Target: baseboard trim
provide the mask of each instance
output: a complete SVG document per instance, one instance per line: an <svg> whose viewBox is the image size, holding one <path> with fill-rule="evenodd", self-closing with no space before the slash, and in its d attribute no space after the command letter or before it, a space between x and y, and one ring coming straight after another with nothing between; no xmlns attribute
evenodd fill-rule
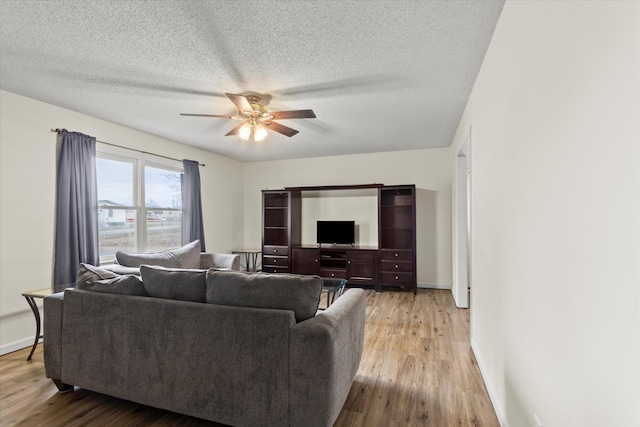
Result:
<svg viewBox="0 0 640 427"><path fill-rule="evenodd" d="M450 290L451 288L451 284L441 283L418 283L417 286L418 288L429 289L433 289Z"/></svg>
<svg viewBox="0 0 640 427"><path fill-rule="evenodd" d="M3 355L32 346L34 341L34 337L29 337L0 346L0 355ZM39 341L42 342L42 340Z"/></svg>
<svg viewBox="0 0 640 427"><path fill-rule="evenodd" d="M476 347L475 342L472 338L470 341L471 347L482 377L495 413L498 419L498 421L501 427L510 427L507 421L504 410L502 406L498 404L493 386L489 380L481 357L479 357L479 353Z"/></svg>

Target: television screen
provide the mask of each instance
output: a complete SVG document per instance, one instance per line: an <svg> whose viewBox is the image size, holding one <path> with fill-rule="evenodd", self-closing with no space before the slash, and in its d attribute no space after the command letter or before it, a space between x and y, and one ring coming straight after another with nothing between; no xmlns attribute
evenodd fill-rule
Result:
<svg viewBox="0 0 640 427"><path fill-rule="evenodd" d="M355 244L355 221L317 221L317 244Z"/></svg>

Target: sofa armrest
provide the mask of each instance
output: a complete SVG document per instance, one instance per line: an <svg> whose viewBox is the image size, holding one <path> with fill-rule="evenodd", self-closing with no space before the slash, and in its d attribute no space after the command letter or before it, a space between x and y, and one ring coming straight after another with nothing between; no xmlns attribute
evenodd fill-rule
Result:
<svg viewBox="0 0 640 427"><path fill-rule="evenodd" d="M233 270L240 271L240 256L237 254L227 254L205 253L200 253L200 268L205 269L214 268L224 270Z"/></svg>
<svg viewBox="0 0 640 427"><path fill-rule="evenodd" d="M45 337L43 341L44 349L43 351L44 355L45 371L46 377L56 380L61 380L62 344L63 308L64 296L64 292L60 292L44 297L44 315L43 336Z"/></svg>
<svg viewBox="0 0 640 427"><path fill-rule="evenodd" d="M290 425L295 426L303 425L307 427L324 426L331 426L337 418L347 397L359 366L363 350L365 318L365 292L361 289L349 289L326 310L312 318L296 324L291 331L290 364Z"/></svg>

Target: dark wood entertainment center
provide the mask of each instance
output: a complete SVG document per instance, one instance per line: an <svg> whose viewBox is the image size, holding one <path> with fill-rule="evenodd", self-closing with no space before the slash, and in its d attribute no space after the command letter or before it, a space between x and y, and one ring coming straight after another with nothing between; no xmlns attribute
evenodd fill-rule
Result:
<svg viewBox="0 0 640 427"><path fill-rule="evenodd" d="M415 185L386 186L382 184L367 184L365 185L351 185L304 187L290 187L280 190L262 190L262 271L274 273L314 274L322 277L341 278L347 279L350 286L370 287L379 290L383 288L393 288L417 292L416 263L416 198ZM353 190L360 189L378 189L378 247L301 245L302 192L307 191Z"/></svg>

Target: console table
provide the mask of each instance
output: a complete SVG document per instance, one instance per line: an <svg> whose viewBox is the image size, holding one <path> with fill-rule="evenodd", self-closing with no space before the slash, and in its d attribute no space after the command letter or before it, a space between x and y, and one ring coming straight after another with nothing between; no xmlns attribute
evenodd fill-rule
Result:
<svg viewBox="0 0 640 427"><path fill-rule="evenodd" d="M41 318L39 310L34 298L42 299L47 296L53 294L52 288L44 288L42 289L34 290L22 293L30 307L34 315L36 324L36 333L34 342L31 350L27 358L27 361L31 360L36 348L39 341L44 336L41 333Z"/></svg>
<svg viewBox="0 0 640 427"><path fill-rule="evenodd" d="M244 255L245 263L245 267L247 271L257 271L257 265L258 257L263 252L259 249L239 249L230 251L234 254L239 254Z"/></svg>

